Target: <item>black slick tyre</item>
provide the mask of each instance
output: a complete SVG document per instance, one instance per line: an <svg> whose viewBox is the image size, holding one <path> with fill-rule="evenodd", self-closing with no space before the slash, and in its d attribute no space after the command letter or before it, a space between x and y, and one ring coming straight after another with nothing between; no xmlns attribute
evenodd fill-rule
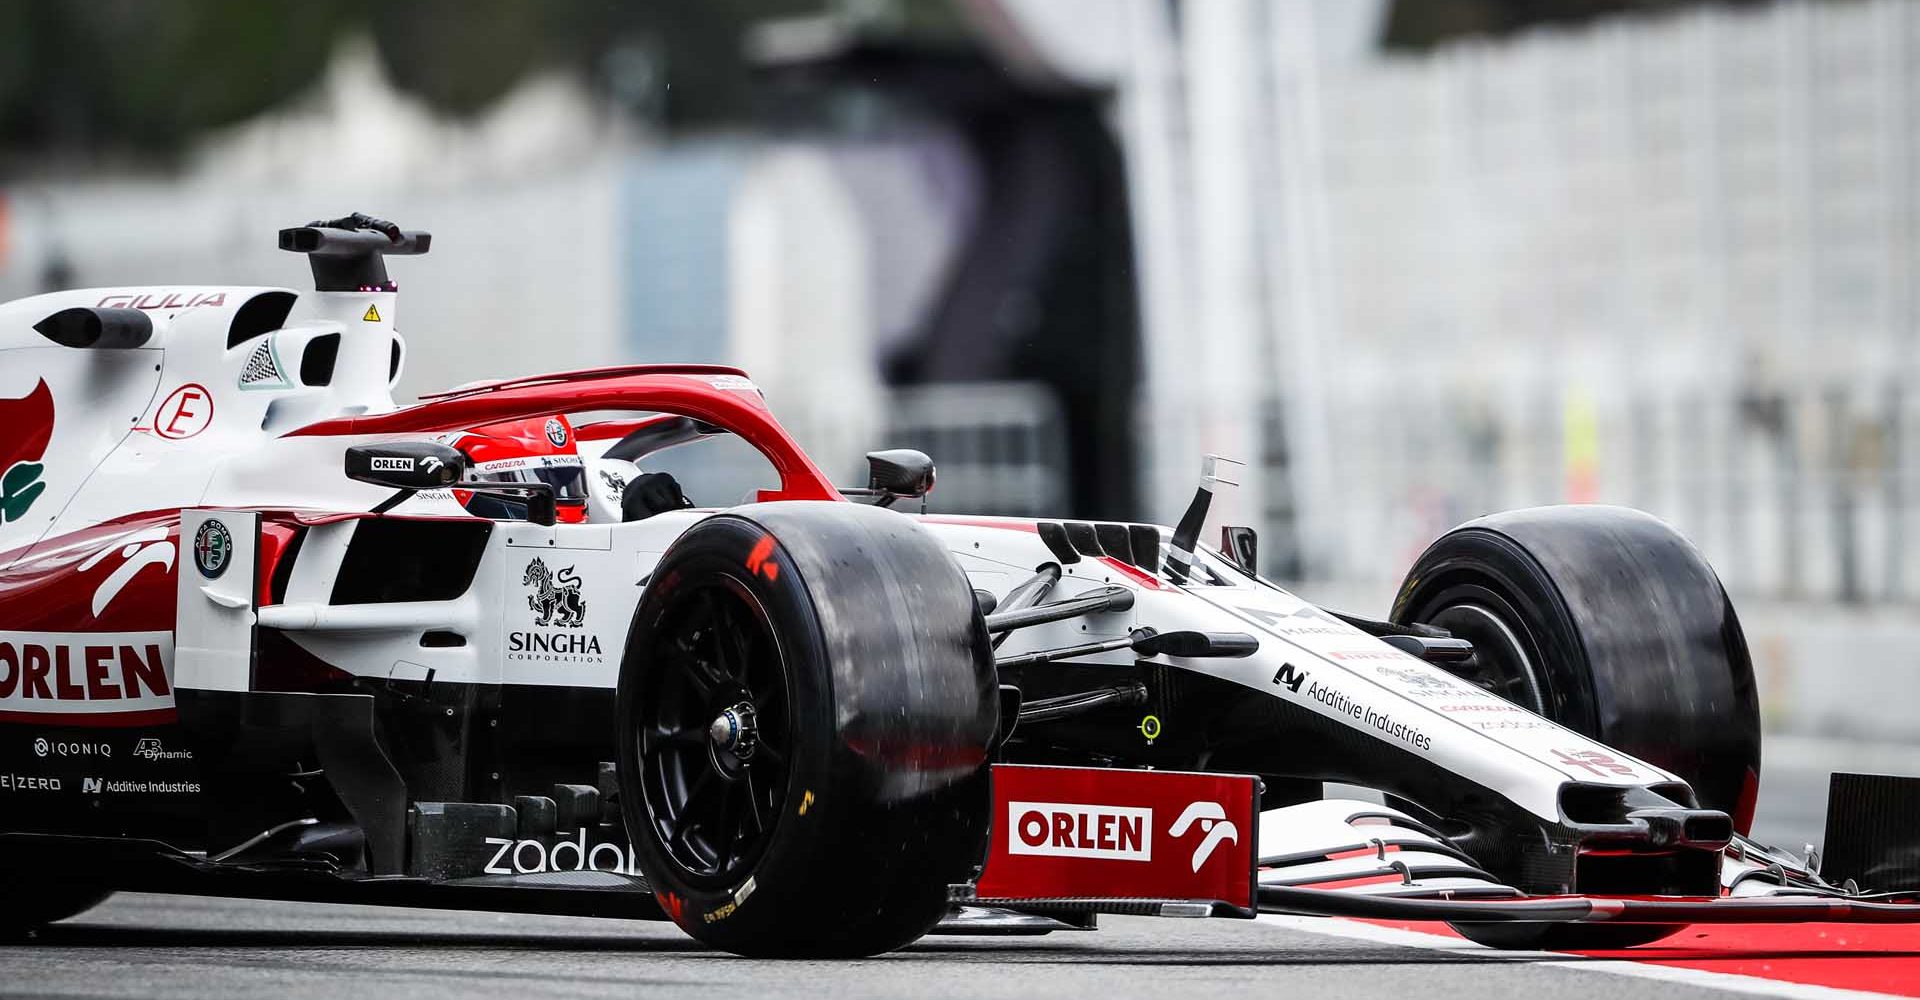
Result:
<svg viewBox="0 0 1920 1000"><path fill-rule="evenodd" d="M1393 604L1394 622L1436 625L1472 642L1476 651L1461 675L1549 719L1688 780L1701 807L1726 811L1743 834L1749 829L1760 770L1760 719L1752 666L1739 622L1718 578L1696 548L1666 523L1640 511L1611 506L1583 505L1533 508L1490 515L1452 530L1428 548L1408 573ZM1647 943L1680 929L1663 925L1616 926L1515 924L1459 926L1469 938L1499 947L1615 948ZM1609 892L1609 886L1581 886L1585 891Z"/></svg>
<svg viewBox="0 0 1920 1000"><path fill-rule="evenodd" d="M672 919L697 940L738 954L763 957L852 957L889 951L919 938L948 911L948 885L968 880L984 856L991 804L987 752L998 723L998 696L990 645L969 584L949 553L912 519L879 509L840 503L796 502L755 505L709 518L682 534L658 564L636 610L622 665L618 694L618 767L623 818L641 868Z"/></svg>

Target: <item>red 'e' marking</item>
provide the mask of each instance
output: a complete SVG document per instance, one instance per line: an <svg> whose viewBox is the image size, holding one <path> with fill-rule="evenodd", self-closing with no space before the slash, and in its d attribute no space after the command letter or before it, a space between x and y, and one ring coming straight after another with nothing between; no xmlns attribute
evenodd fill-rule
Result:
<svg viewBox="0 0 1920 1000"><path fill-rule="evenodd" d="M162 437L176 440L190 438L202 432L210 425L214 408L210 394L202 385L189 383L179 387L169 395L156 412L154 431Z"/></svg>

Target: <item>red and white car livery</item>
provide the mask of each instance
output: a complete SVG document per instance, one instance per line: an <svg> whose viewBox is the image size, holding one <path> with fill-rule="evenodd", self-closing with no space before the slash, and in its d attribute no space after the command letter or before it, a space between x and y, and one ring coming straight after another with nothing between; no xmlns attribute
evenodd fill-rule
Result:
<svg viewBox="0 0 1920 1000"><path fill-rule="evenodd" d="M745 372L714 365L635 365L482 383L397 405L390 392L407 355L384 258L426 251L428 236L354 216L281 232L282 248L309 255L317 291L237 287L113 288L54 293L0 305L0 799L10 800L0 834L47 860L0 876L38 890L9 927L60 918L119 888L667 917L701 939L745 954L868 954L940 929L1067 926L1099 911L1248 915L1261 910L1446 919L1494 943L1636 942L1765 907L1769 919L1911 919L1915 874L1881 864L1909 834L1874 827L1838 853L1888 877L1871 895L1745 839L1759 768L1757 701L1739 622L1698 552L1655 518L1612 508L1550 508L1482 518L1438 540L1409 575L1388 621L1319 608L1258 576L1252 532L1227 527L1218 549L1203 544L1213 467L1178 526L901 514L883 508L932 488L932 461L912 451L874 452L866 486L838 488L786 434ZM765 464L752 498L686 496L662 453L712 439L741 442ZM85 891L59 891L48 871L83 869ZM1374 789L1366 799L1325 799L1327 781Z"/></svg>

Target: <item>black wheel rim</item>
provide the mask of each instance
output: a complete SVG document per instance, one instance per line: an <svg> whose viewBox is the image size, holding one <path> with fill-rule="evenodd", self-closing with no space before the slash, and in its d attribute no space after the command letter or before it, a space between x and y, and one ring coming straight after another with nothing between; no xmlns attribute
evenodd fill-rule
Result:
<svg viewBox="0 0 1920 1000"><path fill-rule="evenodd" d="M1474 657L1450 669L1459 676L1534 713L1550 718L1550 692L1535 648L1511 606L1496 594L1478 586L1449 589L1434 602L1434 610L1416 620L1444 629L1474 645Z"/></svg>
<svg viewBox="0 0 1920 1000"><path fill-rule="evenodd" d="M785 661L775 629L764 607L740 580L724 575L683 590L665 607L653 636L647 680L639 692L636 739L648 822L665 855L692 885L728 885L750 871L769 841L786 794L791 748L790 697Z"/></svg>

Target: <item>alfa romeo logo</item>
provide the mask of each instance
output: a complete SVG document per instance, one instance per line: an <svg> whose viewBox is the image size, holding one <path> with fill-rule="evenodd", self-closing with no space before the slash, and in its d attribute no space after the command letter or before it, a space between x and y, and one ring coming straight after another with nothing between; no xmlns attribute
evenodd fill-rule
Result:
<svg viewBox="0 0 1920 1000"><path fill-rule="evenodd" d="M547 438L554 447L563 447L567 441L567 432L563 423L556 417L550 417L545 424L545 434Z"/></svg>
<svg viewBox="0 0 1920 1000"><path fill-rule="evenodd" d="M202 523L194 538L193 549L196 564L202 576L211 579L221 576L231 560L233 540L230 530L218 519L210 519Z"/></svg>

